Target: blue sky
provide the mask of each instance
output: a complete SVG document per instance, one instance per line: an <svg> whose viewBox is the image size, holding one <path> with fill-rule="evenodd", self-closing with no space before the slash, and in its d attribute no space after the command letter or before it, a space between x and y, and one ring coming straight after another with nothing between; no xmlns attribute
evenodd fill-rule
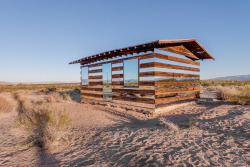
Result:
<svg viewBox="0 0 250 167"><path fill-rule="evenodd" d="M186 1L156 0L152 1L146 0L107 1L95 0L90 1L76 0L72 1L60 0L42 0L38 1L30 0L0 0L0 81L17 82L29 82L60 81L65 82L80 81L80 71L79 64L73 65L68 65L69 62L83 57L109 50L162 39L162 40L195 38L215 57L216 61L210 60L201 62L201 79L232 75L239 75L250 74L250 0L245 0L237 1L225 0L218 1L214 0L204 1L192 0Z"/></svg>

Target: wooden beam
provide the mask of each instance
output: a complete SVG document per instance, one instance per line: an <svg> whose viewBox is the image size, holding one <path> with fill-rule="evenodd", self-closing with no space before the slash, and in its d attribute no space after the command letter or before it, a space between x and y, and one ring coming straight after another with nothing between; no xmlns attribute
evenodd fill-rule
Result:
<svg viewBox="0 0 250 167"><path fill-rule="evenodd" d="M118 66L120 67L112 67L112 71L119 71L123 70L123 66Z"/></svg>
<svg viewBox="0 0 250 167"><path fill-rule="evenodd" d="M99 69L95 70L89 70L89 73L101 73L102 71L102 69Z"/></svg>
<svg viewBox="0 0 250 167"><path fill-rule="evenodd" d="M148 62L150 63L145 63L140 65L140 68L144 68L157 67L162 68L175 69L182 70L193 71L198 72L201 70L198 68L186 67L184 66L174 65L162 63L156 62Z"/></svg>
<svg viewBox="0 0 250 167"><path fill-rule="evenodd" d="M154 76L169 77L173 77L188 78L198 78L201 76L199 75L190 74L176 73L160 72L156 71L153 71L149 72L142 72L140 73L140 77L145 77Z"/></svg>
<svg viewBox="0 0 250 167"><path fill-rule="evenodd" d="M155 86L162 85L199 85L200 83L200 81L195 80L193 81L155 81Z"/></svg>
<svg viewBox="0 0 250 167"><path fill-rule="evenodd" d="M155 81L140 81L139 85L142 86L155 86Z"/></svg>
<svg viewBox="0 0 250 167"><path fill-rule="evenodd" d="M96 88L86 87L82 87L81 90L94 91L102 91L102 88Z"/></svg>
<svg viewBox="0 0 250 167"><path fill-rule="evenodd" d="M154 99L144 98L130 97L115 96L113 96L112 99L115 100L119 100L128 101L141 103L154 104L155 100Z"/></svg>
<svg viewBox="0 0 250 167"><path fill-rule="evenodd" d="M137 94L150 95L154 95L155 93L155 91L153 90L147 90L133 89L112 89L112 92L121 93L130 93Z"/></svg>
<svg viewBox="0 0 250 167"><path fill-rule="evenodd" d="M92 82L90 80L89 85L90 86L102 85L102 81Z"/></svg>
<svg viewBox="0 0 250 167"><path fill-rule="evenodd" d="M189 92L196 91L200 91L200 88L182 88L178 89L171 89L159 90L155 90L155 95L159 95L171 93L176 93Z"/></svg>
<svg viewBox="0 0 250 167"><path fill-rule="evenodd" d="M81 93L81 96L88 96L93 97L102 98L104 96L102 94L98 94L86 93Z"/></svg>
<svg viewBox="0 0 250 167"><path fill-rule="evenodd" d="M152 53L154 54L150 54L141 56L141 59L156 58L167 60L178 62L189 64L197 65L199 66L200 64L201 63L190 60L179 58L175 57L162 54L156 53Z"/></svg>
<svg viewBox="0 0 250 167"><path fill-rule="evenodd" d="M114 74L113 73L112 78L123 78L123 74Z"/></svg>
<svg viewBox="0 0 250 167"><path fill-rule="evenodd" d="M89 76L89 79L102 79L102 75L97 75L95 76Z"/></svg>
<svg viewBox="0 0 250 167"><path fill-rule="evenodd" d="M197 97L196 96L195 94L190 94L192 95L181 96L173 97L165 98L155 99L155 104L161 104L171 102L183 100L189 99L193 99Z"/></svg>

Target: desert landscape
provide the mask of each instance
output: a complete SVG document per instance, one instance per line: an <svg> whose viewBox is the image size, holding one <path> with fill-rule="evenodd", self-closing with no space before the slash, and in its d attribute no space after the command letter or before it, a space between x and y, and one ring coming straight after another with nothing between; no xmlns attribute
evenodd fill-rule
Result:
<svg viewBox="0 0 250 167"><path fill-rule="evenodd" d="M18 86L2 86L0 96L1 100L0 125L0 166L250 166L250 106L237 104L228 100L217 100L217 97L208 95L215 92L219 94L219 90L223 86L218 86L210 85L201 87L201 100L194 104L174 110L161 116L156 116L148 115L137 112L116 107L80 103L80 92L77 87L77 83L70 88L62 88L62 85L46 86L42 85L38 89L26 88L30 86L22 85L22 91L19 87L11 91L9 87L16 87ZM45 128L34 123L37 119L31 112L38 113L41 119L38 120L44 123ZM222 88L233 90L229 85ZM249 104L249 99L245 99L244 103ZM44 113L51 113L47 115L44 118ZM55 136L54 140L51 136Z"/></svg>
<svg viewBox="0 0 250 167"><path fill-rule="evenodd" d="M250 21L250 0L233 1L199 0L185 1L160 0L156 1L112 0L105 1L99 0L90 1L46 0L0 0L0 167L86 167L210 167L250 167L250 48Z"/></svg>

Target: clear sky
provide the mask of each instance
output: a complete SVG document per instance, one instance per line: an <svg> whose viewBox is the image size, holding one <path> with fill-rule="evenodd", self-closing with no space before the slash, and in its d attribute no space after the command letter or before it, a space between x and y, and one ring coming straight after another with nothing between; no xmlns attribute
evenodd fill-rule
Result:
<svg viewBox="0 0 250 167"><path fill-rule="evenodd" d="M92 0L90 1L78 0L71 1L67 0L0 0L0 81L17 82L31 82L60 81L65 82L80 81L80 71L79 64L73 65L68 65L69 62L87 56L105 51L161 39L162 40L195 38L215 57L215 61L209 60L201 62L201 79L232 75L241 75L250 74L250 0L210 0L204 1L196 0L161 0L156 0L152 1L146 0L128 0L120 1L114 0L100 1Z"/></svg>

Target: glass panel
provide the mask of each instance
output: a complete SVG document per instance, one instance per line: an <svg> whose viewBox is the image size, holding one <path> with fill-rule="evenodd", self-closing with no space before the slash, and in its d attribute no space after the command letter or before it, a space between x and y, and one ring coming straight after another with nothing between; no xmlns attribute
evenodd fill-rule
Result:
<svg viewBox="0 0 250 167"><path fill-rule="evenodd" d="M88 86L88 67L81 67L81 84L85 86Z"/></svg>
<svg viewBox="0 0 250 167"><path fill-rule="evenodd" d="M111 67L111 63L106 63L108 64L103 64L102 67L102 72L103 88L103 100L106 101L112 101L112 80L111 82L112 78L111 73L112 69Z"/></svg>
<svg viewBox="0 0 250 167"><path fill-rule="evenodd" d="M136 59L126 60L124 62L124 86L131 87L137 87L139 86L138 81L139 76L138 74L139 70L138 65L138 58L134 58Z"/></svg>

